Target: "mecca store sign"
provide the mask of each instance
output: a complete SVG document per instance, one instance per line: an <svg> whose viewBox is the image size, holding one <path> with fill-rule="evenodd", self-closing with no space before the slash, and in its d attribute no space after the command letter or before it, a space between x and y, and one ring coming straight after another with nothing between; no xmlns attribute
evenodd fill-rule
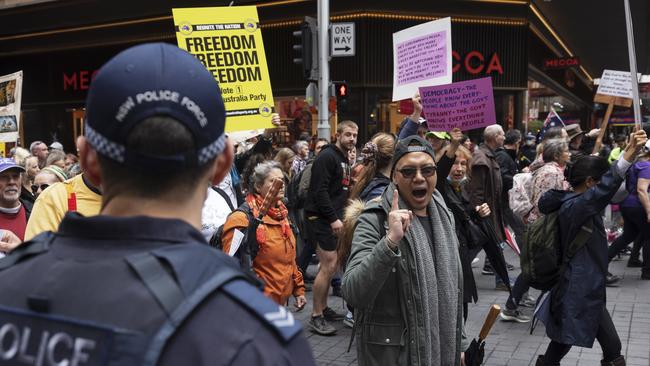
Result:
<svg viewBox="0 0 650 366"><path fill-rule="evenodd" d="M2 58L0 62L0 73L8 65L22 65L24 70L23 93L23 106L29 107L34 105L53 104L75 107L83 106L89 88L92 80L101 66L116 54L130 45L126 45L119 47L115 46L64 51L42 54Z"/></svg>

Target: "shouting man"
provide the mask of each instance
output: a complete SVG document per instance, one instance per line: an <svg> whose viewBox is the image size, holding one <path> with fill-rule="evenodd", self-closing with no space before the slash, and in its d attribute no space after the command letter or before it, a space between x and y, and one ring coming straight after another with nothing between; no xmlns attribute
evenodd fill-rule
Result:
<svg viewBox="0 0 650 366"><path fill-rule="evenodd" d="M359 218L353 237L351 253L344 277L343 292L345 300L355 308L355 324L358 330L357 346L359 365L460 365L466 344L461 345L463 325L462 310L462 273L458 250L458 243L451 214L439 192L435 190L437 180L434 148L420 136L410 136L397 144L393 158L392 182L380 198L370 201Z"/></svg>

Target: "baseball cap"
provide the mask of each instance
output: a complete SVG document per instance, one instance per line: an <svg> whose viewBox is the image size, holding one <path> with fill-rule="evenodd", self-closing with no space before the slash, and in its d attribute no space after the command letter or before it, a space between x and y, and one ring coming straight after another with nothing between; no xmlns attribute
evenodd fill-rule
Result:
<svg viewBox="0 0 650 366"><path fill-rule="evenodd" d="M175 46L163 43L149 43L132 47L121 52L101 67L91 85L86 102L85 136L90 144L98 153L119 163L132 166L157 168L161 167L172 168L194 165L202 165L210 161L224 150L226 142L224 133L225 121L225 109L218 83L198 59ZM126 145L129 134L137 124L151 116L168 116L182 123L191 133L194 139L195 150L171 156L152 156L129 150Z"/></svg>
<svg viewBox="0 0 650 366"><path fill-rule="evenodd" d="M430 131L426 133L425 137L430 137L432 136L442 140L446 139L450 139L450 137L448 133L443 131Z"/></svg>
<svg viewBox="0 0 650 366"><path fill-rule="evenodd" d="M51 149L57 149L63 151L64 147L63 146L60 142L56 142L56 141L49 145L50 150Z"/></svg>
<svg viewBox="0 0 650 366"><path fill-rule="evenodd" d="M393 156L392 163L392 171L393 173L397 162L403 158L406 154L414 152L424 152L428 154L435 160L435 152L432 146L429 142L422 138L416 135L413 135L400 140L397 142Z"/></svg>
<svg viewBox="0 0 650 366"><path fill-rule="evenodd" d="M585 133L581 128L579 124L575 123L570 125L565 126L565 129L568 135L568 139L571 140L576 137L580 135Z"/></svg>
<svg viewBox="0 0 650 366"><path fill-rule="evenodd" d="M12 169L17 169L21 171L21 172L25 172L25 168L24 168L16 163L13 159L7 158L0 158L0 173Z"/></svg>

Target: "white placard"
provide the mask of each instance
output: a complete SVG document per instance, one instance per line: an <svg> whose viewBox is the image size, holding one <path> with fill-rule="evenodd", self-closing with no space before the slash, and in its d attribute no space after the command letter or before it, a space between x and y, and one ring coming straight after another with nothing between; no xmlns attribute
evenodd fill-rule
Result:
<svg viewBox="0 0 650 366"><path fill-rule="evenodd" d="M452 51L451 28L451 18L444 18L438 20L425 23L397 32L393 34L393 101L409 99L417 92L419 87L448 84L452 83Z"/></svg>
<svg viewBox="0 0 650 366"><path fill-rule="evenodd" d="M21 106L22 84L23 75L22 70L8 75L0 76L0 142L17 142L19 135L19 130Z"/></svg>
<svg viewBox="0 0 650 366"><path fill-rule="evenodd" d="M231 242L230 251L229 249L228 255L232 257L237 251L241 245L242 242L244 238L244 233L237 229L234 230L233 238Z"/></svg>
<svg viewBox="0 0 650 366"><path fill-rule="evenodd" d="M632 81L630 76L630 72L622 71L609 70L605 69L601 78L597 90L597 94L633 99L632 88ZM642 74L638 74L639 79Z"/></svg>
<svg viewBox="0 0 650 366"><path fill-rule="evenodd" d="M330 33L330 43L331 47L330 54L333 57L338 57L355 56L355 23L351 22L347 22L345 23L332 23Z"/></svg>

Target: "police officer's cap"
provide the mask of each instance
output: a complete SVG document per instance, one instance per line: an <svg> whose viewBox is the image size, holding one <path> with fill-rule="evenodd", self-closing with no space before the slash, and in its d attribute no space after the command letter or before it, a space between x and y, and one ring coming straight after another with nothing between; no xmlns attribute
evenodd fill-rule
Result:
<svg viewBox="0 0 650 366"><path fill-rule="evenodd" d="M86 102L87 109L85 131L85 136L90 144L99 154L122 164L139 167L181 166L202 165L210 161L225 149L226 138L224 134L225 109L218 83L200 61L185 51L173 45L162 43L150 43L132 47L115 56L100 69L92 83ZM180 122L193 134L195 150L172 156L151 156L128 150L126 144L129 134L138 123L151 116L170 116Z"/></svg>

